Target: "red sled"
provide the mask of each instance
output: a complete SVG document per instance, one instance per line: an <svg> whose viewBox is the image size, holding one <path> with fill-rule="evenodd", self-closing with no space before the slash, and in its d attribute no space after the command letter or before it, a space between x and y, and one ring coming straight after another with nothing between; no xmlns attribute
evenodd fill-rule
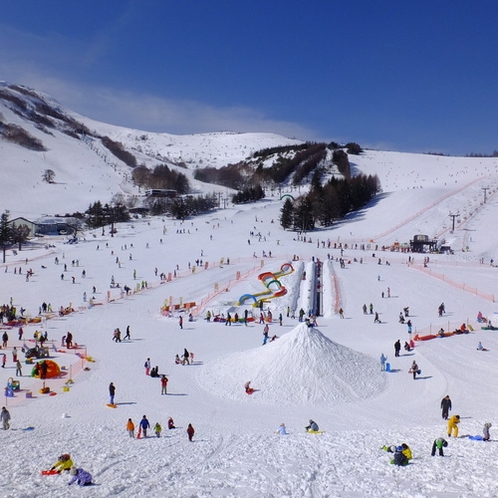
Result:
<svg viewBox="0 0 498 498"><path fill-rule="evenodd" d="M60 471L53 469L55 470L43 470L41 471L41 475L50 475L59 474L60 472Z"/></svg>

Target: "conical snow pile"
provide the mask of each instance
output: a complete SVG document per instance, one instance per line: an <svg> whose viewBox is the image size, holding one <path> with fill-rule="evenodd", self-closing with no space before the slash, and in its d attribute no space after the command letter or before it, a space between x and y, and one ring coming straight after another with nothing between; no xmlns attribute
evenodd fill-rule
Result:
<svg viewBox="0 0 498 498"><path fill-rule="evenodd" d="M246 396L243 385L249 380L256 391L251 398L264 403L293 404L313 403L322 405L352 402L379 394L386 386L385 374L381 373L378 362L370 357L335 343L326 337L317 328L308 328L306 324L300 324L292 331L273 342L251 350L234 354L209 362L199 373L199 382L203 388L220 397L237 399Z"/></svg>

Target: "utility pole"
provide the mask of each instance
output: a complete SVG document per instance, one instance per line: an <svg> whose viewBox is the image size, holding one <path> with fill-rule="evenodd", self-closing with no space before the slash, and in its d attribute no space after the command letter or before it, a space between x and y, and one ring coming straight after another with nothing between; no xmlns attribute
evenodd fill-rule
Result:
<svg viewBox="0 0 498 498"><path fill-rule="evenodd" d="M489 187L482 187L482 189L484 192L484 202L485 204L487 199L486 196L487 190L489 190Z"/></svg>
<svg viewBox="0 0 498 498"><path fill-rule="evenodd" d="M450 233L453 233L455 229L455 218L459 217L460 216L458 212L457 214L449 214L449 215L452 219L452 232Z"/></svg>

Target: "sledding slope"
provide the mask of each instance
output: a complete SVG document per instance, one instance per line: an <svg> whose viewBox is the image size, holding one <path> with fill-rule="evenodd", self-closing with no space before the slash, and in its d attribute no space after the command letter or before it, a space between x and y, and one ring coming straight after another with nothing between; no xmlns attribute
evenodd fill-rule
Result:
<svg viewBox="0 0 498 498"><path fill-rule="evenodd" d="M335 343L326 337L316 328L309 328L303 322L293 330L274 341L255 349L236 353L208 362L199 374L198 381L203 388L222 398L245 399L252 402L279 404L299 404L310 403L324 405L351 402L371 397L383 391L386 385L385 376L380 371L379 364L372 358ZM250 398L244 393L243 384L249 380L256 391Z"/></svg>

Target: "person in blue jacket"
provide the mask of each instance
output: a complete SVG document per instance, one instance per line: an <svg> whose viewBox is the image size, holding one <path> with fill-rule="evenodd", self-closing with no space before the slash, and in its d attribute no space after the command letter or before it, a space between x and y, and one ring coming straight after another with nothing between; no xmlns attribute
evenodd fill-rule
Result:
<svg viewBox="0 0 498 498"><path fill-rule="evenodd" d="M90 473L80 468L73 467L69 470L72 477L68 484L69 485L76 483L81 486L86 486L92 484L92 477Z"/></svg>
<svg viewBox="0 0 498 498"><path fill-rule="evenodd" d="M151 428L150 427L150 424L146 416L147 415L144 415L140 422L140 426L141 428L143 433L143 437L147 438L147 429Z"/></svg>

